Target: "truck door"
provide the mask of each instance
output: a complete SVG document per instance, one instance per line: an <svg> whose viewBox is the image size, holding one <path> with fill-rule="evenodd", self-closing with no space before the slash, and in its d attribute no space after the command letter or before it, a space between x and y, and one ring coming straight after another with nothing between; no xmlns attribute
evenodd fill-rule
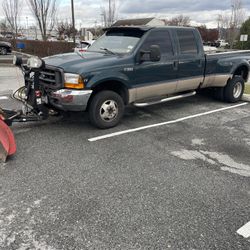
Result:
<svg viewBox="0 0 250 250"><path fill-rule="evenodd" d="M160 47L161 55L161 60L158 62L146 61L140 62L136 62L135 69L135 73L134 86L136 89L136 99L141 100L147 98L159 96L174 93L177 87L177 68L176 70L173 63L176 56L174 50L171 35L167 29L150 30L148 35L144 41L138 52L143 51L149 51L151 45L157 45Z"/></svg>
<svg viewBox="0 0 250 250"><path fill-rule="evenodd" d="M176 36L179 54L177 63L178 65L178 79L177 90L178 92L197 89L203 81L204 72L205 64L205 58L201 39L198 33L193 29L176 29Z"/></svg>

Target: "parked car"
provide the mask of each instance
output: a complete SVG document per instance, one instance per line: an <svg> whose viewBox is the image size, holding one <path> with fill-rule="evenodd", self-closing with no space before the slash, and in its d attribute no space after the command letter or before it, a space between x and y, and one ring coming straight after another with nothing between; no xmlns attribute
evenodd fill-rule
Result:
<svg viewBox="0 0 250 250"><path fill-rule="evenodd" d="M124 113L125 105L132 104L139 108L195 95L197 90L208 88L212 88L221 100L233 103L241 100L244 90L245 83L248 78L250 66L250 51L243 51L205 55L201 38L197 29L188 27L112 27L107 29L105 34L94 43L84 54L74 53L64 54L48 57L43 60L36 57L31 57L27 64L31 71L30 80L25 73L26 84L30 86L34 70L39 76L39 88L43 96L39 96L39 103L57 110L72 111L87 111L92 124L100 128L108 128L116 126L120 121Z"/></svg>
<svg viewBox="0 0 250 250"><path fill-rule="evenodd" d="M12 52L12 47L11 43L2 41L0 41L0 55L7 55L7 54Z"/></svg>
<svg viewBox="0 0 250 250"><path fill-rule="evenodd" d="M229 43L224 40L217 40L216 43L217 43L217 47L223 48L230 45L229 44Z"/></svg>
<svg viewBox="0 0 250 250"><path fill-rule="evenodd" d="M203 49L204 47L204 52L208 54L213 53L215 53L219 50L215 47L209 46L205 46L204 44Z"/></svg>
<svg viewBox="0 0 250 250"><path fill-rule="evenodd" d="M95 40L90 40L92 41L81 41L78 43L77 44L75 48L74 47L74 52L79 52L83 53L81 52L86 52L89 47L93 44Z"/></svg>

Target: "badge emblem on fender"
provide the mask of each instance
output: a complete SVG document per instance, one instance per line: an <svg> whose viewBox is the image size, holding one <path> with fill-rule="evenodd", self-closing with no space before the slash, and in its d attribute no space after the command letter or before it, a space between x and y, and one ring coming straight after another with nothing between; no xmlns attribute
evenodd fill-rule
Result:
<svg viewBox="0 0 250 250"><path fill-rule="evenodd" d="M133 68L124 68L124 71L127 72L131 72L135 69Z"/></svg>

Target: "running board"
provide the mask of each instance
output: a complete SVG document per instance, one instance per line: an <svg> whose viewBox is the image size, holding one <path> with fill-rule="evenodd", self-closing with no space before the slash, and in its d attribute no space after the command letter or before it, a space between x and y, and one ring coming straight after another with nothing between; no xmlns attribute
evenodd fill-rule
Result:
<svg viewBox="0 0 250 250"><path fill-rule="evenodd" d="M133 105L137 107L145 107L157 104L168 102L184 98L189 97L196 95L196 91L191 92L187 93L181 95L169 97L167 98L161 99L157 101L141 103L134 103Z"/></svg>

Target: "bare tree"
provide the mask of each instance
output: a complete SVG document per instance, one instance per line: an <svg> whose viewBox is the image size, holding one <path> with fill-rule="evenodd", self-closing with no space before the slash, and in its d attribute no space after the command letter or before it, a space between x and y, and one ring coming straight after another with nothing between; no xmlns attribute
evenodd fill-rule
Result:
<svg viewBox="0 0 250 250"><path fill-rule="evenodd" d="M222 39L229 41L229 36L230 24L231 26L230 21L230 16L226 14L222 14L224 13L218 15L217 20L218 26L219 38Z"/></svg>
<svg viewBox="0 0 250 250"><path fill-rule="evenodd" d="M246 17L245 14L245 12L243 8L242 0L231 0L231 4L232 10L230 21L230 29L229 36L230 48L233 48L234 42L237 37L239 33L239 30Z"/></svg>
<svg viewBox="0 0 250 250"><path fill-rule="evenodd" d="M191 20L189 16L188 16L181 15L177 16L169 20L166 20L166 25L173 26L190 26L190 22Z"/></svg>
<svg viewBox="0 0 250 250"><path fill-rule="evenodd" d="M60 38L60 39L64 39L66 35L69 39L70 38L76 35L77 31L73 26L72 24L67 21L60 21L62 22L57 22L55 29Z"/></svg>
<svg viewBox="0 0 250 250"><path fill-rule="evenodd" d="M17 37L19 26L19 20L21 9L21 1L19 0L4 0L2 6L4 14L5 14L6 20L11 30L15 37Z"/></svg>
<svg viewBox="0 0 250 250"><path fill-rule="evenodd" d="M118 0L105 0L104 4L105 5L101 7L101 15L103 19L103 23L105 27L109 27L115 22L117 18L118 6Z"/></svg>
<svg viewBox="0 0 250 250"><path fill-rule="evenodd" d="M57 4L57 0L28 0L28 3L32 12L32 13L38 24L42 37L44 41L47 40L48 33L52 31L54 27L56 18Z"/></svg>
<svg viewBox="0 0 250 250"><path fill-rule="evenodd" d="M5 33L9 31L9 27L6 22L7 21L0 21L0 34L1 32Z"/></svg>

